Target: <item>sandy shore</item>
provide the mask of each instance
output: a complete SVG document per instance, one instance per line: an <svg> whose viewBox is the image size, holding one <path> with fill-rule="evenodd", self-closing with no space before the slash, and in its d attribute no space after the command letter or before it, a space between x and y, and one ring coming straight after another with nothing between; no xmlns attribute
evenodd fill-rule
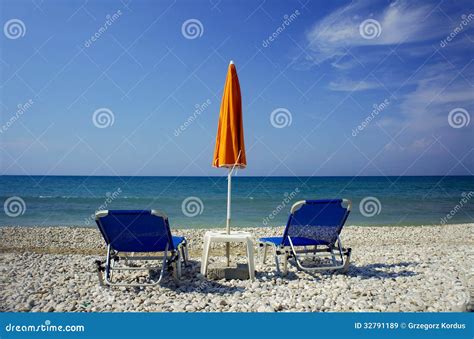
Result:
<svg viewBox="0 0 474 339"><path fill-rule="evenodd" d="M474 224L413 227L346 227L342 235L344 246L353 248L352 265L347 273L309 274L298 270L291 264L289 276L283 278L276 276L270 259L265 267L257 259L257 280L253 282L234 280L209 281L199 274L200 258L204 230L175 230L173 234L186 236L189 241L191 261L179 282L168 275L159 286L144 289L99 287L94 261L103 258L105 247L99 232L95 229L62 227L46 228L6 227L0 228L0 311L30 311L34 312L63 311L85 312L96 311L156 311L161 312L178 311L223 311L254 312L293 311L390 311L464 311L471 308L470 293L473 287L473 272ZM268 228L248 228L257 237L282 234L282 227ZM238 257L243 254L243 248L234 247L231 252ZM215 248L214 254L222 253L220 248Z"/></svg>

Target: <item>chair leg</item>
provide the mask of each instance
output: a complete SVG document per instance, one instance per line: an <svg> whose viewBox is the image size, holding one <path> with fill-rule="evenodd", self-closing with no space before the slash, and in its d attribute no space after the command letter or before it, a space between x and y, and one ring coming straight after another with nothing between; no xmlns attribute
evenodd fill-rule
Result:
<svg viewBox="0 0 474 339"><path fill-rule="evenodd" d="M285 253L283 257L283 275L286 276L288 272L288 254L285 250Z"/></svg>
<svg viewBox="0 0 474 339"><path fill-rule="evenodd" d="M255 278L255 271L254 254L253 241L249 239L247 239L247 254L248 260L249 276L251 280L254 280Z"/></svg>
<svg viewBox="0 0 474 339"><path fill-rule="evenodd" d="M187 249L187 243L185 242L179 245L178 246L178 251L180 252L181 258L181 262L186 266L188 261L187 254L188 256Z"/></svg>
<svg viewBox="0 0 474 339"><path fill-rule="evenodd" d="M181 255L180 250L178 250L176 255L177 255L176 259L173 264L173 274L175 279L180 279L181 275L181 264L182 266L181 259Z"/></svg>
<svg viewBox="0 0 474 339"><path fill-rule="evenodd" d="M186 241L184 248L184 257L185 265L187 265L189 260L188 245Z"/></svg>
<svg viewBox="0 0 474 339"><path fill-rule="evenodd" d="M281 275L280 266L278 256L277 249L274 245L274 257L276 269L278 275Z"/></svg>
<svg viewBox="0 0 474 339"><path fill-rule="evenodd" d="M180 261L186 265L186 259L184 247L183 245L180 249Z"/></svg>
<svg viewBox="0 0 474 339"><path fill-rule="evenodd" d="M108 245L107 250L107 254L105 266L105 280L107 284L110 284L111 276L111 247L112 246Z"/></svg>
<svg viewBox="0 0 474 339"><path fill-rule="evenodd" d="M201 274L205 276L207 275L208 259L210 248L210 238L205 236L204 240L203 249L203 253L201 263Z"/></svg>
<svg viewBox="0 0 474 339"><path fill-rule="evenodd" d="M343 268L341 270L342 273L347 273L347 272L349 269L350 265L351 253L351 248L347 249L345 254L346 258L345 259Z"/></svg>
<svg viewBox="0 0 474 339"><path fill-rule="evenodd" d="M262 253L263 251L262 256L262 264L264 265L266 262L267 253L267 249L268 245L267 244L263 244Z"/></svg>
<svg viewBox="0 0 474 339"><path fill-rule="evenodd" d="M332 262L334 266L337 266L337 260L334 253L333 248L332 247L330 250Z"/></svg>

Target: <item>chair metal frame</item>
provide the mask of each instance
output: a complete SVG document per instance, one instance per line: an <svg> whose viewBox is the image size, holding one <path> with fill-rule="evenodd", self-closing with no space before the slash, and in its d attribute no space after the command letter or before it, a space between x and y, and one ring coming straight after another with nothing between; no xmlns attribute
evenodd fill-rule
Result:
<svg viewBox="0 0 474 339"><path fill-rule="evenodd" d="M105 262L100 260L96 261L98 275L100 285L136 287L142 287L158 285L162 280L166 269L172 269L174 278L179 280L181 276L182 265L186 266L188 262L188 251L187 240L185 239L173 250L169 251L169 242L166 246L162 256L149 256L135 255L135 252L120 252L112 248L111 244L107 244L107 253ZM114 271L134 271L145 270L152 271L160 269L159 280L149 283L129 283L113 282L112 277ZM162 262L161 266L145 266L133 267L133 261L157 261L158 259ZM108 215L108 210L105 210L96 212L96 221ZM167 216L163 213L156 210L152 210L151 215L164 218L167 222ZM125 261L125 265L116 265L121 261Z"/></svg>
<svg viewBox="0 0 474 339"><path fill-rule="evenodd" d="M279 275L287 275L288 271L288 260L294 258L299 269L312 272L316 271L339 270L346 272L349 268L352 249L343 247L339 234L334 244L328 245L314 245L312 249L307 249L308 246L295 246L290 236L288 236L289 245L283 245L284 241L282 237L282 244L278 245L272 242L259 241L259 249L262 260L262 264L266 264L267 250L268 246L273 248L276 270ZM333 265L321 266L306 266L301 262L305 259L311 259L315 260L318 258L330 258ZM347 214L342 222L341 229L344 224L351 209L352 204L350 200L346 199L342 199L342 203L347 205ZM290 216L307 202L303 200L295 203L292 207L290 212ZM283 256L283 273L280 269L280 263L279 256ZM298 249L298 247L304 247L304 249ZM340 257L338 261L336 256Z"/></svg>

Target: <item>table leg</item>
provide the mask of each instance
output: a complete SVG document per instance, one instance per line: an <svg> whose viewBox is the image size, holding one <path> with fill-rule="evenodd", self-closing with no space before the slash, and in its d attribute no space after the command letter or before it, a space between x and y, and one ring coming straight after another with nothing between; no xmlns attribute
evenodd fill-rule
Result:
<svg viewBox="0 0 474 339"><path fill-rule="evenodd" d="M247 239L247 255L248 259L249 275L250 279L253 280L255 279L255 272L254 253L254 249L253 242L251 239Z"/></svg>
<svg viewBox="0 0 474 339"><path fill-rule="evenodd" d="M210 238L207 236L205 236L204 239L203 249L203 253L201 261L201 274L205 276L207 275L207 270L208 262L210 247Z"/></svg>

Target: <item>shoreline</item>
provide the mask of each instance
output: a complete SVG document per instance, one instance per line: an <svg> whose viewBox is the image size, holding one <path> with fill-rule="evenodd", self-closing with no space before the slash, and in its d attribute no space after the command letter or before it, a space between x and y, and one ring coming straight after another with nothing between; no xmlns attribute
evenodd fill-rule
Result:
<svg viewBox="0 0 474 339"><path fill-rule="evenodd" d="M172 229L173 235L185 235L189 242L191 264L183 270L183 278L177 282L167 275L161 285L144 289L99 287L94 261L105 257L105 245L98 229L66 226L44 227L0 227L0 270L1 274L0 311L28 311L37 312L60 311L83 312L99 311L214 312L312 312L316 311L427 312L465 311L471 307L472 299L470 295L474 281L472 275L473 259L469 252L474 246L474 224L381 227L375 226L350 226L343 229L341 237L345 246L354 250L348 274L334 273L310 274L296 269L291 262L288 277L276 276L271 259L264 267L256 256L256 281L224 280L208 280L199 274L202 239L206 229ZM283 227L245 228L256 237L282 235ZM237 262L244 262L244 249L233 244L232 255ZM215 265L224 249L216 246L211 253Z"/></svg>
<svg viewBox="0 0 474 339"><path fill-rule="evenodd" d="M343 228L370 228L375 227L375 228L420 227L434 227L467 225L472 223L468 222L446 223L447 224L437 223L431 223L418 223L396 224L346 224ZM47 225L36 225L32 224L24 225L5 224L0 226L0 230L4 228L69 228L92 229L97 229L97 225L93 224L89 225L69 224ZM225 224L213 226L204 225L191 227L179 225L174 225L170 224L171 230L210 230L225 229ZM231 226L232 229L250 229L261 228L263 229L281 227L285 227L285 225L269 225L247 226L248 225L241 226L235 225L237 226Z"/></svg>

